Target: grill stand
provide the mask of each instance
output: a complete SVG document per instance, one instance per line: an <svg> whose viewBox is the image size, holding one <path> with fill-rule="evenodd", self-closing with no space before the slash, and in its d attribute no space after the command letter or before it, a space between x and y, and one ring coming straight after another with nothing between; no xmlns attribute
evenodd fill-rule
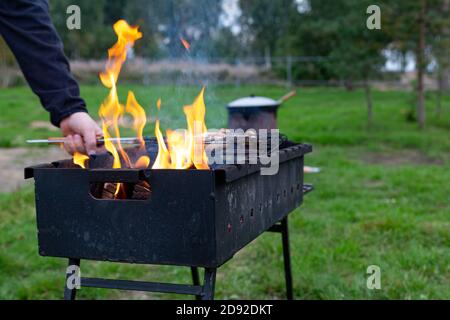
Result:
<svg viewBox="0 0 450 320"><path fill-rule="evenodd" d="M100 278L85 278L81 277L80 287L90 287L110 289L116 289L136 291L142 291L160 293L169 293L194 295L197 300L214 300L216 276L217 268L205 268L203 285L200 285L200 281L199 272L197 267L192 266L191 270L193 285L164 283L138 281L106 279ZM282 240L285 280L286 284L286 296L288 300L293 300L293 289L291 263L289 241L288 218L287 216L278 223L269 228L267 232L281 233ZM66 283L64 293L64 300L75 300L77 288L69 289L67 285L69 274L66 274ZM68 258L68 266L80 266L80 259L76 259ZM303 184L303 195L313 190L313 185Z"/></svg>
<svg viewBox="0 0 450 320"><path fill-rule="evenodd" d="M286 217L281 220L279 224L276 224L267 231L272 232L281 233L282 237L283 256L286 287L286 294L287 300L293 300L293 291L292 276L291 265L290 252L289 239L288 222L288 218Z"/></svg>
<svg viewBox="0 0 450 320"><path fill-rule="evenodd" d="M199 271L197 267L191 267L193 285L163 283L136 281L107 279L99 278L87 278L81 277L80 282L81 287L90 287L110 289L116 289L136 291L142 291L164 293L186 294L195 296L197 300L213 300L214 298L216 275L217 268L205 268L204 279L203 285L200 285ZM286 216L279 223L272 226L268 231L271 232L281 233L282 237L285 276L286 282L286 293L288 301L293 299L293 291L289 243L288 230L288 220ZM66 285L70 274L66 274L66 282L64 296L64 300L76 300L76 288L71 289ZM68 258L68 266L80 266L80 259L76 259Z"/></svg>

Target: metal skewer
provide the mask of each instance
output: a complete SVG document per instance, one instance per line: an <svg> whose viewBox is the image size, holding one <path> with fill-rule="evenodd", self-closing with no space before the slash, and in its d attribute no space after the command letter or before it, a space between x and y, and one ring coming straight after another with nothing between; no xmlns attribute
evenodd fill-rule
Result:
<svg viewBox="0 0 450 320"><path fill-rule="evenodd" d="M140 144L140 140L137 138L131 137L128 137L124 138L111 138L107 139L101 138L97 139L97 144L102 145L106 141L117 142L121 141L120 142L124 144ZM58 144L65 143L66 139L62 137L57 137L59 138L40 139L30 140L26 140L26 143L33 144L45 143L52 144Z"/></svg>
<svg viewBox="0 0 450 320"><path fill-rule="evenodd" d="M208 133L200 135L205 139L204 144L214 144L223 143L229 138L235 138L258 139L257 135L241 134L236 134L214 133L212 134ZM97 145L103 145L107 141L115 142L119 142L123 144L140 144L141 142L139 138L133 137L123 137L121 138L107 138L109 139L101 138L97 138ZM66 142L66 139L63 137L54 137L56 138L40 139L32 139L26 140L26 143L31 144L38 144L42 143L53 144L61 144ZM146 142L156 142L156 138L152 137L145 137L142 139Z"/></svg>

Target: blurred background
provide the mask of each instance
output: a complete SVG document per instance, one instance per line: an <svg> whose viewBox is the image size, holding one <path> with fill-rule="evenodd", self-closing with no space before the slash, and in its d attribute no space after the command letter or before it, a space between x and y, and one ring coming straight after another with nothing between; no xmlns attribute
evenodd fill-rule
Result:
<svg viewBox="0 0 450 320"><path fill-rule="evenodd" d="M298 90L297 96L279 108L278 126L291 140L314 144L314 153L307 157L306 165L320 167L321 173L306 175L305 181L315 184L316 190L307 196L301 209L295 212L290 226L295 294L298 299L449 299L450 293L449 216L450 160L450 0L399 0L395 1L345 0L54 0L50 2L52 16L91 114L98 120L97 110L107 93L97 76L104 67L108 49L117 41L111 25L122 17L131 24L140 26L143 36L130 53L119 80L119 96L125 101L127 91L132 89L147 112L146 135L153 135L154 121L157 114L164 128L186 127L181 107L192 102L202 87L206 84L207 128L221 128L227 125L226 104L237 98L254 94L278 99L290 90ZM23 166L69 157L60 150L45 145L31 148L24 140L61 135L57 128L51 127L46 113L28 87L10 51L0 37L0 243L0 299L61 298L64 279L65 261L39 257L37 251L33 187L22 179ZM284 298L281 246L275 235L264 235L219 271L217 287L218 298ZM115 264L87 262L84 275L122 278L190 282L189 270L181 268L127 266ZM150 295L82 288L80 298L174 298L166 295ZM365 269L374 263L382 268L382 290L367 290ZM81 30L68 30L67 7L74 4L81 8ZM369 30L365 24L371 15L366 9L374 3L381 9L381 29ZM159 114L155 104L159 97L164 103Z"/></svg>
<svg viewBox="0 0 450 320"><path fill-rule="evenodd" d="M255 83L318 86L342 86L349 90L369 84L376 88L410 89L415 87L417 69L423 69L425 86L434 91L448 90L450 85L449 66L449 4L447 0L405 1L380 1L376 4L381 7L381 30L370 30L364 27L369 16L365 11L373 2L346 0L335 1L317 0L268 0L250 1L228 0L172 0L168 1L146 0L79 1L59 0L50 2L55 25L65 45L65 52L73 62L73 71L82 82L97 83L97 74L102 69L105 55L115 36L111 27L116 20L124 18L131 23L138 25L146 37L135 46L134 68L122 75L122 79L140 83L168 83L181 80L179 76L189 72L186 82L197 84L197 78L204 80L206 74L213 83L232 84ZM24 82L15 68L14 60L2 41L1 46L2 57L1 66L3 87L13 86ZM82 11L81 30L69 30L66 25L69 14L65 10L72 4L78 5Z"/></svg>

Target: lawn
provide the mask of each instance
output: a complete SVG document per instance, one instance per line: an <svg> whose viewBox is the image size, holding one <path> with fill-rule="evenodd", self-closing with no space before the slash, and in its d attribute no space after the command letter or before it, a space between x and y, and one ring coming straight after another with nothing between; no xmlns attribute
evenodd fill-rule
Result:
<svg viewBox="0 0 450 320"><path fill-rule="evenodd" d="M411 108L413 94L405 92L374 92L374 124L367 128L363 92L326 88L300 89L298 96L288 102L279 112L280 129L293 140L312 143L315 151L307 156L306 164L321 167L322 173L306 175L305 181L314 183L316 190L305 198L304 205L290 216L290 230L295 296L299 299L450 299L450 199L450 95L445 97L444 113L439 120L435 115L433 96L428 94L428 127L419 131L415 123L406 121L406 114ZM62 294L66 260L40 257L37 250L33 187L28 185L19 191L0 195L0 299L60 299ZM275 234L264 234L218 270L216 290L218 299L284 299L284 281L280 238ZM40 138L59 134L45 127L36 127L31 124L49 118L39 106L38 101L26 87L0 90L0 147L23 147L25 138ZM193 101L200 87L142 86L121 86L120 95L124 98L128 89L133 89L152 120L156 115L155 101L161 96L164 105L159 115L165 128L185 126L180 107ZM82 262L82 275L127 279L142 279L163 282L190 282L189 268L144 266L91 262ZM225 104L235 98L253 93L278 98L287 91L281 87L257 86L213 86L207 88L206 99L208 128L220 128L226 124ZM157 294L150 296L142 294L83 288L79 294L79 298L176 298L170 295ZM106 92L101 87L82 87L82 91L94 115ZM369 265L380 265L382 277L382 290L368 290L366 286L366 270ZM152 134L152 122L147 129L147 134Z"/></svg>

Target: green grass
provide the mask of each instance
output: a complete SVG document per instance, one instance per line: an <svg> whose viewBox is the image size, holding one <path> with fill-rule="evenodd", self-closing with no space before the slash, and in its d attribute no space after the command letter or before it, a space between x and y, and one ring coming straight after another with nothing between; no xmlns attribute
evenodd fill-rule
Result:
<svg viewBox="0 0 450 320"><path fill-rule="evenodd" d="M450 175L450 96L445 97L445 112L440 120L435 118L432 97L428 97L428 127L420 131L414 123L405 121L405 112L410 108L411 94L406 92L374 92L375 122L369 130L366 125L363 91L346 92L341 89L303 89L279 111L279 126L292 140L314 143L314 153L307 156L306 164L321 167L322 173L306 176L305 180L314 184L316 190L305 198L303 206L291 215L290 225L295 294L297 298L312 299L450 299L450 203L449 199ZM0 195L0 299L60 299L64 284L65 260L39 257L37 250L33 189L30 185L17 192ZM280 235L266 234L260 237L219 270L216 289L218 299L284 298ZM23 146L23 140L29 137L42 138L56 133L29 128L28 124L34 120L45 120L48 116L38 107L38 102L25 87L0 91L0 141L3 146ZM164 108L159 115L165 127L176 128L185 124L179 107L192 102L200 87L147 87L137 86L132 89L153 118L156 114L154 103L161 96ZM190 283L189 268L145 266L92 262L82 262L83 276L90 276ZM206 95L208 128L222 128L226 122L225 104L232 99L251 93L277 97L284 93L284 88L263 86L249 87L209 87ZM123 292L83 288L78 297L86 299L136 297ZM371 291L366 288L366 268L373 264L381 266L383 289ZM94 114L106 92L98 87L83 87L82 92ZM155 295L151 298L178 298L171 295ZM121 97L130 88L121 87ZM147 133L151 134L151 124Z"/></svg>

